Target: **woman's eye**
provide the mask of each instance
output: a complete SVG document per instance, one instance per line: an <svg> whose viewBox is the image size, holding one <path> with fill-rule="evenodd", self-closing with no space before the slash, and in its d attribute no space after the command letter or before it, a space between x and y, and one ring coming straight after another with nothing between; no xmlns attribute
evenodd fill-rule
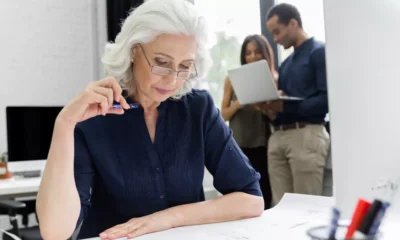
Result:
<svg viewBox="0 0 400 240"><path fill-rule="evenodd" d="M190 67L191 66L182 65L181 63L180 67L184 69L189 69Z"/></svg>
<svg viewBox="0 0 400 240"><path fill-rule="evenodd" d="M159 65L165 65L168 63L165 61L163 61L159 59L155 59L156 64Z"/></svg>

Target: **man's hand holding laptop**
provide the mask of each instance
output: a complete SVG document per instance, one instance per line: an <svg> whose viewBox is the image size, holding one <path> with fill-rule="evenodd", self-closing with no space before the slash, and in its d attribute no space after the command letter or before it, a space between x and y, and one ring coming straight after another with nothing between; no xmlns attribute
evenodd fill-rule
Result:
<svg viewBox="0 0 400 240"><path fill-rule="evenodd" d="M275 101L269 101L265 102L257 103L253 105L257 110L261 111L271 119L269 120L274 120L276 117L276 113L278 112L282 112L283 110L283 101L281 100L277 100ZM279 95L282 96L286 96L286 95L283 91L279 90Z"/></svg>

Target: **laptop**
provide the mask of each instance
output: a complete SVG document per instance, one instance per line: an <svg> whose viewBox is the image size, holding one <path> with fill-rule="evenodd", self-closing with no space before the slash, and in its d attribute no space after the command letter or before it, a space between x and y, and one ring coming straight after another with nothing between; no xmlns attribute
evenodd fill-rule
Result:
<svg viewBox="0 0 400 240"><path fill-rule="evenodd" d="M267 61L264 59L259 61L243 65L241 67L234 69L228 71L228 73L232 86L237 97L241 105L253 104L258 102L273 101L277 100L292 101L301 101L305 99L303 98L288 96L280 96L275 84L273 77L268 65Z"/></svg>

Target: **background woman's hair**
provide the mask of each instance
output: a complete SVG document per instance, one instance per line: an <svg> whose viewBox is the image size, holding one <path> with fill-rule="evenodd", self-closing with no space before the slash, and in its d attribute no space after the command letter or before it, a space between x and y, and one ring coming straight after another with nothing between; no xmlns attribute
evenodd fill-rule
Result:
<svg viewBox="0 0 400 240"><path fill-rule="evenodd" d="M160 34L181 34L194 36L197 43L197 50L195 63L198 74L196 78L185 81L178 93L172 97L178 99L192 90L193 84L196 81L204 78L211 64L211 60L207 46L207 32L205 20L197 11L193 5L185 0L148 0L138 7L132 10L122 25L120 33L116 37L115 42L107 44L102 60L106 76L113 76L120 80L121 87L131 95L135 93L135 81L132 75L132 46L138 43L146 43L151 41Z"/></svg>
<svg viewBox="0 0 400 240"><path fill-rule="evenodd" d="M272 71L276 71L275 66L274 54L271 46L269 42L263 35L259 35L255 34L256 35L250 35L246 37L242 45L241 50L240 60L242 65L246 64L246 60L245 60L247 44L251 42L255 42L258 50L260 51L263 57L263 59L266 59L268 63L271 70Z"/></svg>

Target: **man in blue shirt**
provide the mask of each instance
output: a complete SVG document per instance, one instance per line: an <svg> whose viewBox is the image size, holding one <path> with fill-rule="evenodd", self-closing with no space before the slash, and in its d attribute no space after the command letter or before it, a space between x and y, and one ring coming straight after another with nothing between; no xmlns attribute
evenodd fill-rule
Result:
<svg viewBox="0 0 400 240"><path fill-rule="evenodd" d="M285 192L290 192L317 195L321 195L323 186L323 173L329 145L329 136L324 127L324 119L328 111L327 88L324 44L309 37L302 27L302 21L299 11L292 5L283 3L276 5L269 10L266 23L268 30L272 33L275 42L287 49L294 46L294 51L281 65L279 71L278 89L285 95L304 98L302 102L276 101L267 103L264 110L273 121L273 133L269 141L268 160L269 172L274 204L280 201Z"/></svg>

